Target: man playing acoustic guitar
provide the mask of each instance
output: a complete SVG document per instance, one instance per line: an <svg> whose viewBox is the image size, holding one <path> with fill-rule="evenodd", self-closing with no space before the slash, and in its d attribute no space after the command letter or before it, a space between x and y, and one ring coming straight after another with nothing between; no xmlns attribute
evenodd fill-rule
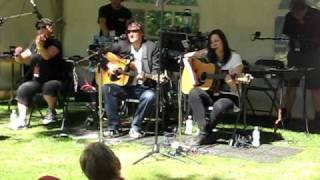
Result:
<svg viewBox="0 0 320 180"><path fill-rule="evenodd" d="M135 76L125 85L119 85L115 83L108 83L103 86L103 92L105 103L105 109L108 119L108 126L107 130L104 134L107 136L112 137L119 135L121 130L120 119L118 112L119 106L118 104L120 99L127 97L139 99L139 104L134 115L130 131L129 136L133 138L139 138L143 136L141 129L141 124L145 116L151 113L155 100L155 92L149 87L144 84L145 76L151 74L156 75L159 69L159 50L153 42L144 39L144 33L142 25L135 21L130 21L127 26L127 40L119 40L119 42L113 44L110 51L118 55L127 55L131 54L134 58L133 62L137 76ZM116 76L119 72L119 67L110 61L107 64L107 70L110 76L115 75ZM125 70L121 69L120 73Z"/></svg>
<svg viewBox="0 0 320 180"><path fill-rule="evenodd" d="M194 119L198 124L200 131L199 135L193 140L192 145L200 145L207 144L212 141L209 137L213 128L217 125L218 115L230 109L239 106L238 97L239 95L237 85L235 78L242 74L243 64L240 55L230 49L226 36L221 30L217 29L211 32L208 37L208 43L207 48L202 50L185 54L184 62L189 61L192 67L193 57L198 58L207 58L209 63L213 64L215 67L215 72L207 72L210 73L214 73L218 76L215 80L214 86L205 90L201 88L201 83L195 82L194 86L189 93L189 105L192 111ZM213 109L210 113L210 118L208 121L205 116L208 106L213 106Z"/></svg>

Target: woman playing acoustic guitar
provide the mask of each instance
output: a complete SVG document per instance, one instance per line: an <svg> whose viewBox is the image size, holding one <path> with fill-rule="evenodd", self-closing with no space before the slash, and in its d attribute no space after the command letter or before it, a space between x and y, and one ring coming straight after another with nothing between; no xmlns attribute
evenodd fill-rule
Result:
<svg viewBox="0 0 320 180"><path fill-rule="evenodd" d="M243 64L240 55L230 49L226 36L221 30L217 29L209 33L207 48L202 50L185 54L184 62L189 62L192 69L197 68L192 66L200 63L192 63L192 61L200 61L193 58L206 58L208 62L214 65L215 72L206 72L209 73L215 73L216 75L213 86L207 90L203 90L201 87L201 82L195 82L194 86L189 93L189 105L192 111L194 119L198 124L200 131L199 135L192 141L192 145L201 145L210 143L213 140L209 138L213 128L217 125L218 121L217 117L223 112L238 106L238 83L236 78L242 74ZM208 106L213 106L213 109L210 113L210 118L208 121L205 116ZM199 80L199 76L194 79Z"/></svg>

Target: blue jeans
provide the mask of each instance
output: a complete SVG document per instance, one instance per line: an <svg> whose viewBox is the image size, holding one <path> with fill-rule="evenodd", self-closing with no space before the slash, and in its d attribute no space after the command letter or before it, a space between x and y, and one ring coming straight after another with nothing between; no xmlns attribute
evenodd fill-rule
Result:
<svg viewBox="0 0 320 180"><path fill-rule="evenodd" d="M135 113L133 119L131 127L138 132L141 128L141 124L145 116L149 115L152 111L155 100L155 95L154 91L147 87L142 85L132 86L120 86L112 84L108 84L103 86L103 92L105 104L105 108L106 114L108 118L108 130L115 130L121 128L120 121L120 117L118 112L119 106L119 100L127 98L132 98L139 99L139 104Z"/></svg>

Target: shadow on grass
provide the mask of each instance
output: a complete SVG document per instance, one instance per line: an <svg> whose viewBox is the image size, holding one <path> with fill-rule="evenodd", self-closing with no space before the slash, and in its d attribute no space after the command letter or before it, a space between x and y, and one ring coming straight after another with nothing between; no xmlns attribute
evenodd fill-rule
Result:
<svg viewBox="0 0 320 180"><path fill-rule="evenodd" d="M0 141L6 140L10 138L10 136L3 136L1 135L0 137Z"/></svg>
<svg viewBox="0 0 320 180"><path fill-rule="evenodd" d="M284 140L283 136L279 133L276 133L264 131L260 130L260 141L264 143L262 144L271 144L276 141ZM231 138L232 140L234 133L234 128L230 128L223 127L219 128L218 127L218 132L214 133L214 135L213 135L216 140L221 139L223 140L219 142L224 142L228 143ZM247 139L251 139L249 138L252 137L252 131L254 130L247 128L249 129L242 129L238 128L236 131L236 134L245 137L247 137Z"/></svg>
<svg viewBox="0 0 320 180"><path fill-rule="evenodd" d="M36 134L35 136L40 138L43 137L51 137L57 140L58 141L73 141L72 138L69 137L68 134L65 133L59 130L56 130L52 131L41 131L37 133Z"/></svg>
<svg viewBox="0 0 320 180"><path fill-rule="evenodd" d="M67 140L72 140L69 135L76 136L81 135L85 135L86 133L99 130L96 127L91 130L86 130L88 129L83 128L84 118L87 117L87 114L82 112L70 112L65 122L65 124L63 130L61 130L62 124L62 118L61 114L58 118L58 121L54 122L47 125L42 125L40 122L38 123L31 124L30 128L39 127L44 127L44 130L40 131L36 133L36 136L41 137L53 137L58 139Z"/></svg>

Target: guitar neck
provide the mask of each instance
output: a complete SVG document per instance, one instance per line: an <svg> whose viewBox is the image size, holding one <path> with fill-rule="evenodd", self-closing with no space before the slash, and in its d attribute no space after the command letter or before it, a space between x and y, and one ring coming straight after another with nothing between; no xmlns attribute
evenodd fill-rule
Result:
<svg viewBox="0 0 320 180"><path fill-rule="evenodd" d="M203 82L207 79L223 80L225 79L225 74L223 73L219 73L217 74L213 73L209 73L203 72L200 76L199 78L200 82Z"/></svg>

